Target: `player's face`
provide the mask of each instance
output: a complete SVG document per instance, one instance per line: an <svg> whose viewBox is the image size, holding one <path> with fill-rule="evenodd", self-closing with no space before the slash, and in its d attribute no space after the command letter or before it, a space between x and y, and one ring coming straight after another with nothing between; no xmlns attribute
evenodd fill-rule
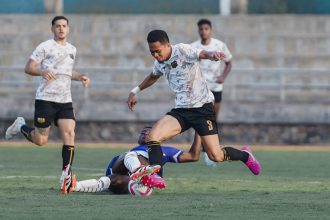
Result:
<svg viewBox="0 0 330 220"><path fill-rule="evenodd" d="M148 137L151 131L151 127L146 127L141 131L138 142L140 145L146 144L146 140Z"/></svg>
<svg viewBox="0 0 330 220"><path fill-rule="evenodd" d="M52 27L52 31L54 34L55 38L60 40L64 40L66 39L69 32L69 28L66 20L62 19L59 20L58 19Z"/></svg>
<svg viewBox="0 0 330 220"><path fill-rule="evenodd" d="M171 55L171 47L169 43L160 43L158 40L157 42L151 43L149 43L149 49L151 53L152 56L159 62L163 62L169 59Z"/></svg>
<svg viewBox="0 0 330 220"><path fill-rule="evenodd" d="M202 24L204 25L200 25L198 29L199 33L200 36L202 40L206 40L211 38L212 32L212 31L211 27L207 24Z"/></svg>

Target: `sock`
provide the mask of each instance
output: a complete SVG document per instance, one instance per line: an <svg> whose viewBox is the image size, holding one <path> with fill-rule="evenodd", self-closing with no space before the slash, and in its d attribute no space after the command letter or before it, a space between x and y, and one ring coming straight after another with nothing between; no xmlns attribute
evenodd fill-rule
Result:
<svg viewBox="0 0 330 220"><path fill-rule="evenodd" d="M151 142L147 142L148 149L149 161L150 165L159 165L161 166L161 170L158 173L158 175L162 177L163 169L163 153L159 142L153 141L149 141Z"/></svg>
<svg viewBox="0 0 330 220"><path fill-rule="evenodd" d="M232 147L226 147L222 148L224 155L225 161L237 161L239 160L243 162L244 163L246 163L248 159L249 155L248 153L234 148Z"/></svg>
<svg viewBox="0 0 330 220"><path fill-rule="evenodd" d="M201 151L205 153L206 152L203 144L200 146L202 146L201 150L203 150Z"/></svg>
<svg viewBox="0 0 330 220"><path fill-rule="evenodd" d="M31 132L34 131L34 128L29 127L26 125L22 125L21 129L20 130L21 132L28 141L32 142L32 139Z"/></svg>
<svg viewBox="0 0 330 220"><path fill-rule="evenodd" d="M92 179L82 181L78 181L75 189L74 190L74 191L79 192L94 192L92 193L99 192L108 191L109 187L110 187L111 181L109 177L105 176L104 176L99 179L100 180Z"/></svg>
<svg viewBox="0 0 330 220"><path fill-rule="evenodd" d="M125 167L132 173L138 169L140 166L141 168L141 163L138 158L138 156L136 152L128 152L125 156L124 161Z"/></svg>
<svg viewBox="0 0 330 220"><path fill-rule="evenodd" d="M71 166L73 161L74 155L74 146L67 145L63 145L62 150L63 168L62 166L63 171L69 163Z"/></svg>

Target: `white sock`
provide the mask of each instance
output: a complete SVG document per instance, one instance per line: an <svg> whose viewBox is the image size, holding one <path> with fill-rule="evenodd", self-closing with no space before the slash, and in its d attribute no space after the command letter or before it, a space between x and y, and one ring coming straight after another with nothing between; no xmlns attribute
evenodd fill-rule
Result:
<svg viewBox="0 0 330 220"><path fill-rule="evenodd" d="M141 165L141 163L138 158L138 156L136 152L132 151L133 152L128 152L125 156L124 161L125 167L132 173L138 169Z"/></svg>
<svg viewBox="0 0 330 220"><path fill-rule="evenodd" d="M111 181L109 177L104 176L99 179L100 180L92 179L80 181L77 182L77 185L74 191L79 192L98 192L107 191L109 188Z"/></svg>

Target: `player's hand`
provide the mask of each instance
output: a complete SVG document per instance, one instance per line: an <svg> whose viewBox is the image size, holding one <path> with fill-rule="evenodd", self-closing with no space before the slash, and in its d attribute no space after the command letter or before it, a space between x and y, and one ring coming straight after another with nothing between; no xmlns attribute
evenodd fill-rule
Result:
<svg viewBox="0 0 330 220"><path fill-rule="evenodd" d="M79 79L82 83L84 87L88 87L90 82L90 81L89 77L85 75L81 75L79 78Z"/></svg>
<svg viewBox="0 0 330 220"><path fill-rule="evenodd" d="M128 97L127 104L128 104L128 108L132 111L133 111L134 107L137 103L136 94L135 94L131 92Z"/></svg>
<svg viewBox="0 0 330 220"><path fill-rule="evenodd" d="M41 72L41 76L48 81L53 80L53 79L56 80L56 78L55 73L52 72L48 70L44 70Z"/></svg>
<svg viewBox="0 0 330 220"><path fill-rule="evenodd" d="M225 77L222 75L218 76L216 79L216 83L223 84L225 81Z"/></svg>
<svg viewBox="0 0 330 220"><path fill-rule="evenodd" d="M213 54L213 58L215 61L219 61L225 58L226 57L224 53L222 52L214 52Z"/></svg>

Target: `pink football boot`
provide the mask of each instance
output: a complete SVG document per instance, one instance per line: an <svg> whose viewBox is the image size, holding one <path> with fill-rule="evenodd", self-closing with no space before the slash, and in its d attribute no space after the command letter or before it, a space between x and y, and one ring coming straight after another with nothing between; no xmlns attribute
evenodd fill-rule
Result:
<svg viewBox="0 0 330 220"><path fill-rule="evenodd" d="M261 167L260 163L256 160L252 153L252 151L249 146L243 146L242 151L244 151L248 153L249 155L247 162L245 164L250 170L254 175L259 175L261 171Z"/></svg>
<svg viewBox="0 0 330 220"><path fill-rule="evenodd" d="M156 173L152 174L146 175L141 178L141 182L142 184L152 188L164 189L166 186L166 181L161 177L157 174Z"/></svg>

